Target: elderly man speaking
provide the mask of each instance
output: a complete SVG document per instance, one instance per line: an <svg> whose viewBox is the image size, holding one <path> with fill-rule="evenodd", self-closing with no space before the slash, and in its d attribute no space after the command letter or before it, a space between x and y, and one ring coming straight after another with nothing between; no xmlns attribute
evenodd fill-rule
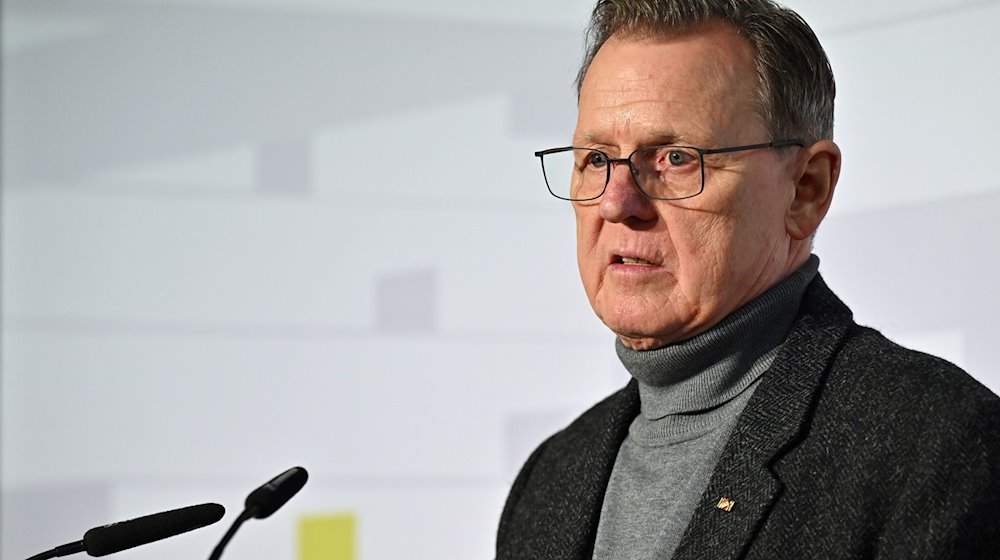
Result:
<svg viewBox="0 0 1000 560"><path fill-rule="evenodd" d="M527 461L513 485L498 530L497 559L720 559L1000 558L1000 399L955 366L938 358L903 348L853 321L850 310L824 285L810 243L831 204L841 165L841 151L832 140L834 81L826 55L808 25L796 13L766 0L599 0L592 16L587 54L578 78L579 115L572 145L538 152L550 194L570 202L576 214L579 269L588 299L599 318L617 335L617 353L634 380L543 443Z"/></svg>

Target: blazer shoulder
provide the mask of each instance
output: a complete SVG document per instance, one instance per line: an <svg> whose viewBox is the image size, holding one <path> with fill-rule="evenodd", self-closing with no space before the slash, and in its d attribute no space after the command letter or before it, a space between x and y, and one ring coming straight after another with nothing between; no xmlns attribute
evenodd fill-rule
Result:
<svg viewBox="0 0 1000 560"><path fill-rule="evenodd" d="M898 345L871 328L852 326L831 366L827 382L816 410L806 461L814 479L822 468L834 469L838 495L849 502L866 503L870 526L878 526L879 546L888 557L965 558L990 558L1000 542L1000 525L990 520L1000 506L1000 398L963 370L944 359Z"/></svg>
<svg viewBox="0 0 1000 560"><path fill-rule="evenodd" d="M627 435L628 426L638 411L638 390L633 382L592 407L566 427L547 439L536 449L522 468L511 489L502 515L497 537L497 558L542 558L555 559L584 557L592 545L604 492L620 445Z"/></svg>
<svg viewBox="0 0 1000 560"><path fill-rule="evenodd" d="M548 437L537 447L523 466L512 490L512 495L520 482L526 484L537 464L541 463L544 471L549 472L554 463L573 463L586 457L585 450L612 452L617 453L618 447L627 434L628 427L639 411L639 401L637 384L633 379L624 387L597 403L574 419L570 424Z"/></svg>
<svg viewBox="0 0 1000 560"><path fill-rule="evenodd" d="M917 456L918 460L943 459L960 447L983 459L1000 461L1000 398L958 366L938 357L903 347L889 340L876 330L855 325L849 331L832 362L815 412L814 429L840 433L844 442L853 441L874 460L884 454Z"/></svg>
<svg viewBox="0 0 1000 560"><path fill-rule="evenodd" d="M878 331L868 327L852 325L832 365L829 383L837 385L846 385L857 391L864 391L874 405L888 407L903 405L913 408L914 404L921 404L939 411L953 411L964 415L971 412L1000 414L1000 397L955 364L936 356L904 347L888 339Z"/></svg>

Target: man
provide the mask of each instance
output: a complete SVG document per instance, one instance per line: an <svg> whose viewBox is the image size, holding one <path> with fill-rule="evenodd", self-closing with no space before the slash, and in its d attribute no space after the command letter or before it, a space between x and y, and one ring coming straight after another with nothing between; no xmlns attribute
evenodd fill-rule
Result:
<svg viewBox="0 0 1000 560"><path fill-rule="evenodd" d="M810 244L832 201L842 157L832 138L834 82L827 58L812 31L797 15L766 0L599 0L591 21L589 50L579 77L579 117L572 146L538 152L551 194L572 201L577 221L578 262L586 293L598 317L617 335L617 351L634 380L542 444L528 460L513 485L498 530L497 559L790 558L1000 558L1000 399L950 363L894 345L875 331L854 324L850 312L822 281Z"/></svg>

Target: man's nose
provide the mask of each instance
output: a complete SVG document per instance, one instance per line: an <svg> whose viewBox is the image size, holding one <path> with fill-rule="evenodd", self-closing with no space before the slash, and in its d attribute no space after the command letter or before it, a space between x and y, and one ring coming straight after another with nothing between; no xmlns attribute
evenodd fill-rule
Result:
<svg viewBox="0 0 1000 560"><path fill-rule="evenodd" d="M642 221L649 221L655 219L656 211L652 200L640 191L632 175L629 164L621 162L611 163L612 169L608 184L600 200L600 213L603 219L610 222L622 222L632 219Z"/></svg>

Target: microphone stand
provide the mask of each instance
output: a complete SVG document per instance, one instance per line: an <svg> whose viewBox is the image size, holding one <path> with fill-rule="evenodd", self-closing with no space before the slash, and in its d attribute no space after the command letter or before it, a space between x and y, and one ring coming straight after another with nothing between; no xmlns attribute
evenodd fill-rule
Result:
<svg viewBox="0 0 1000 560"><path fill-rule="evenodd" d="M237 518L210 555L209 560L219 560L225 548L242 524L257 514L257 507L253 506L245 509Z"/></svg>
<svg viewBox="0 0 1000 560"><path fill-rule="evenodd" d="M240 526L250 518L267 518L277 510L302 488L308 478L308 472L303 467L293 467L280 474L252 492L247 496L244 509L210 555L209 560L219 560L225 547L233 537Z"/></svg>
<svg viewBox="0 0 1000 560"><path fill-rule="evenodd" d="M47 560L53 558L65 556L85 551L86 547L84 541L79 541L74 543L66 544L28 558L27 560Z"/></svg>

